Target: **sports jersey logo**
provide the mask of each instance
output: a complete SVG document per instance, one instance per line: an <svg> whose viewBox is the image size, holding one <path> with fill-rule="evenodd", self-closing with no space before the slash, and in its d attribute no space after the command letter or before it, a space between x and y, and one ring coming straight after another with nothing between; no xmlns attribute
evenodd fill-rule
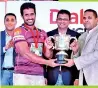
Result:
<svg viewBox="0 0 98 88"><path fill-rule="evenodd" d="M14 34L15 35L20 35L21 34L21 30L22 29L19 28L15 29Z"/></svg>

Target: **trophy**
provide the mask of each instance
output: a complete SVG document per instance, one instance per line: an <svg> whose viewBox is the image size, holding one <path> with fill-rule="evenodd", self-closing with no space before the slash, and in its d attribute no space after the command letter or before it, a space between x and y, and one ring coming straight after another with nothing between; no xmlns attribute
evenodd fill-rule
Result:
<svg viewBox="0 0 98 88"><path fill-rule="evenodd" d="M58 51L55 56L56 59L57 57L57 59L56 63L63 64L68 62L65 60L68 56L69 55L65 52L67 51L71 48L69 46L71 39L77 40L76 39L75 37L71 37L71 36L66 34L62 34L62 35L57 34L53 36L50 36L52 40L53 42L54 40L54 44L53 49L54 49Z"/></svg>

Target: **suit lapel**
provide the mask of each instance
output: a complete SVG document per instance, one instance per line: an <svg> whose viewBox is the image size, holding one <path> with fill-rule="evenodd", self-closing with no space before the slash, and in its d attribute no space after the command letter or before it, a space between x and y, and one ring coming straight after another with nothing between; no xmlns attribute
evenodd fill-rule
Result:
<svg viewBox="0 0 98 88"><path fill-rule="evenodd" d="M59 28L55 29L55 34L59 34L58 29Z"/></svg>
<svg viewBox="0 0 98 88"><path fill-rule="evenodd" d="M66 34L70 34L71 35L69 27L66 32Z"/></svg>
<svg viewBox="0 0 98 88"><path fill-rule="evenodd" d="M3 50L3 47L5 47L6 41L5 31L2 31L1 34L1 67L2 67L4 59L5 53Z"/></svg>
<svg viewBox="0 0 98 88"><path fill-rule="evenodd" d="M2 48L1 52L4 53L3 48L4 46L5 48L6 42L6 35L5 31L2 31L1 34L1 48Z"/></svg>
<svg viewBox="0 0 98 88"><path fill-rule="evenodd" d="M85 39L85 42L84 46L85 48L91 38L96 35L97 32L98 34L98 26L97 26L93 29L91 30L94 30L88 37L86 41ZM84 38L86 39L87 36Z"/></svg>

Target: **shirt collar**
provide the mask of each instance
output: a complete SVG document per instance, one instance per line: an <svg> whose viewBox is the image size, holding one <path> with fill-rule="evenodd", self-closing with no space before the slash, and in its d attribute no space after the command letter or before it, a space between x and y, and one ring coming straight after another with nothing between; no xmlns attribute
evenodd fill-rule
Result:
<svg viewBox="0 0 98 88"><path fill-rule="evenodd" d="M94 32L98 26L98 25L92 29L89 31L88 30L88 34L92 34L93 30Z"/></svg>
<svg viewBox="0 0 98 88"><path fill-rule="evenodd" d="M6 36L10 37L10 34L9 36L6 30L5 31Z"/></svg>

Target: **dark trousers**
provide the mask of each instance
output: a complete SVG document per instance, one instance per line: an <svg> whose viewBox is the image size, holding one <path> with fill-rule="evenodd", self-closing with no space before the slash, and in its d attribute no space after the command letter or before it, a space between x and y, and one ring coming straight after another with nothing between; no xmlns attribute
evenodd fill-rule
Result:
<svg viewBox="0 0 98 88"><path fill-rule="evenodd" d="M48 75L47 82L48 80L48 85L55 85L57 81L59 73L60 74L62 75L62 80L64 85L70 85L71 81L71 72L70 71L66 69L67 70L62 70L60 73L59 68L60 67L56 67L56 68L49 70L48 68L48 73L47 77Z"/></svg>

